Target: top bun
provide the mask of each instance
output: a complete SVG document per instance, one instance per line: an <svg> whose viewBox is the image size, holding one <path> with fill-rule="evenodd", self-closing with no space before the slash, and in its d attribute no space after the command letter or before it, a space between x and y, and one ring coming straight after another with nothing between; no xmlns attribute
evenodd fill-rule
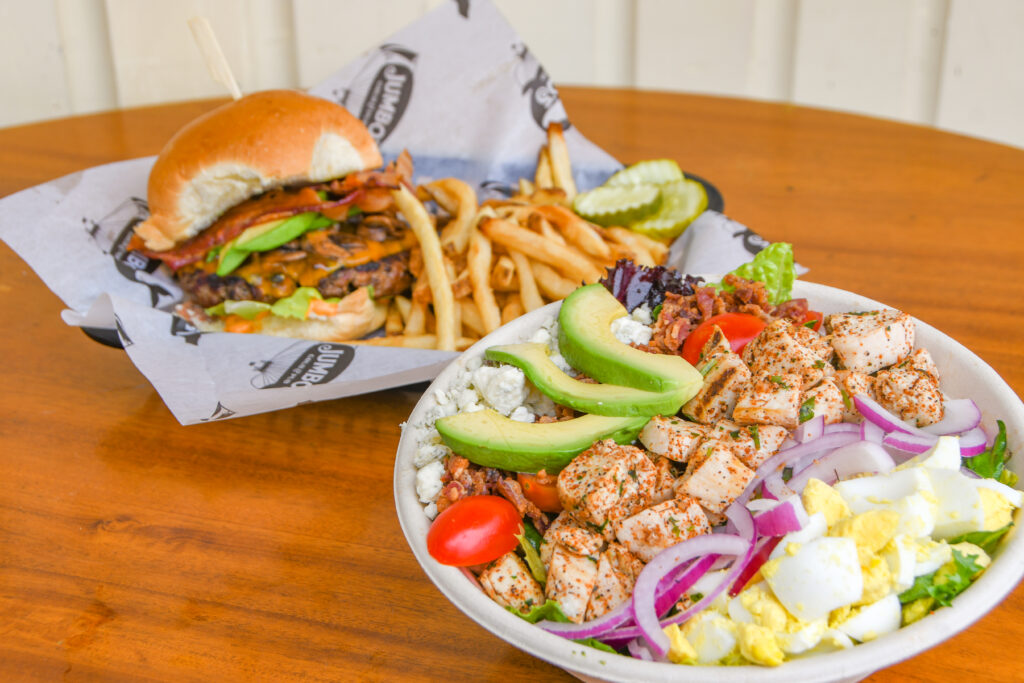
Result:
<svg viewBox="0 0 1024 683"><path fill-rule="evenodd" d="M165 251L201 232L228 209L249 198L276 187L334 179L355 171L378 168L382 163L378 147L362 122L341 106L325 99L290 90L272 90L250 94L198 117L177 132L163 148L150 173L148 187L149 218L135 228L148 250Z"/></svg>

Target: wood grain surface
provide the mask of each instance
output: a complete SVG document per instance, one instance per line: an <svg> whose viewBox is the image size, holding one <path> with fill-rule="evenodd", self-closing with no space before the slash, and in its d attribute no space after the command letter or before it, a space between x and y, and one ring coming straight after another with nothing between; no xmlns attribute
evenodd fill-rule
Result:
<svg viewBox="0 0 1024 683"><path fill-rule="evenodd" d="M60 321L61 303L7 246L0 244L0 304L7 331L1 336L0 447L0 680L25 681L570 680L567 674L508 645L459 613L428 581L405 544L392 501L392 465L401 423L414 406L422 387L410 387L240 419L180 427L123 352L96 344ZM622 161L668 156L719 186L728 214L772 240L792 241L809 280L853 290L903 309L950 334L995 367L1019 395L1024 393L1024 151L919 127L790 106L709 97L567 88L562 93L575 126ZM180 125L216 104L212 101L88 116L0 130L0 196L93 165L155 153ZM1024 657L1015 645L1024 639L1024 589L1018 588L998 609L939 647L870 678L874 681L1019 680Z"/></svg>

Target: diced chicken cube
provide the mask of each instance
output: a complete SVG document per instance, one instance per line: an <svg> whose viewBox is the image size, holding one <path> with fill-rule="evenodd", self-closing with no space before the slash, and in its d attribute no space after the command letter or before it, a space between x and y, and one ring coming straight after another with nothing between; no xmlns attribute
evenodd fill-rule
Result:
<svg viewBox="0 0 1024 683"><path fill-rule="evenodd" d="M650 503L658 503L669 499L674 496L674 485L676 476L673 470L673 461L667 458L656 456L653 462L657 472L657 477L650 498Z"/></svg>
<svg viewBox="0 0 1024 683"><path fill-rule="evenodd" d="M928 375L913 369L895 368L878 372L876 376L876 395L881 405L901 418L914 423L918 426L925 426L940 421L944 413L943 398L936 382Z"/></svg>
<svg viewBox="0 0 1024 683"><path fill-rule="evenodd" d="M896 367L902 369L912 369L922 373L928 376L938 385L940 381L939 371L930 354L926 349L920 348L913 351L910 356L898 363Z"/></svg>
<svg viewBox="0 0 1024 683"><path fill-rule="evenodd" d="M704 363L709 362L721 356L732 353L732 348L727 338L719 327L714 325L711 334L700 351L699 358L700 363Z"/></svg>
<svg viewBox="0 0 1024 683"><path fill-rule="evenodd" d="M535 580L525 562L514 552L509 552L493 562L479 575L478 580L487 595L500 605L513 608L521 612L529 612L532 607L545 603L544 594L539 583Z"/></svg>
<svg viewBox="0 0 1024 683"><path fill-rule="evenodd" d="M801 388L801 376L793 373L775 374L762 373L756 376L747 391L738 399L733 412L733 420L740 424L752 424L777 425L791 430L798 426Z"/></svg>
<svg viewBox="0 0 1024 683"><path fill-rule="evenodd" d="M737 354L732 353L719 356L700 366L701 371L706 372L702 386L696 395L682 407L682 414L699 423L710 424L730 416L738 398L750 384L751 378L750 370Z"/></svg>
<svg viewBox="0 0 1024 683"><path fill-rule="evenodd" d="M849 370L838 370L834 376L834 380L841 393L843 402L843 419L847 422L860 422L864 419L853 402L851 397L863 393L875 399L875 378L867 374Z"/></svg>
<svg viewBox="0 0 1024 683"><path fill-rule="evenodd" d="M667 548L687 539L703 534L710 533L710 525L699 503L692 498L683 497L668 500L647 508L615 524L617 539L639 558L645 562L649 562L659 553Z"/></svg>
<svg viewBox="0 0 1024 683"><path fill-rule="evenodd" d="M831 362L834 357L834 350L831 345L829 337L823 336L817 332L803 325L794 325L792 328L792 333L797 341L805 347L810 349L817 359L829 364L828 370L834 370L831 366Z"/></svg>
<svg viewBox="0 0 1024 683"><path fill-rule="evenodd" d="M552 556L550 566L547 573L546 597L559 603L564 614L573 622L580 623L584 619L591 594L597 582L598 563L594 558L575 554L557 547Z"/></svg>
<svg viewBox="0 0 1024 683"><path fill-rule="evenodd" d="M750 469L755 470L766 460L777 452L780 446L788 435L788 430L783 427L772 425L740 425L735 422L727 420L721 420L714 427L714 436L729 447L738 458Z"/></svg>
<svg viewBox="0 0 1024 683"><path fill-rule="evenodd" d="M685 463L699 442L707 436L708 431L705 426L676 417L655 416L644 426L639 435L639 439L646 449L652 453L680 462Z"/></svg>
<svg viewBox="0 0 1024 683"><path fill-rule="evenodd" d="M577 457L559 473L557 485L559 498L564 509L574 515L580 522L602 532L608 541L615 537L608 523L627 516L649 504L657 479L657 470L641 448L616 444L611 438L597 443Z"/></svg>
<svg viewBox="0 0 1024 683"><path fill-rule="evenodd" d="M826 424L832 424L842 422L844 418L844 403L842 394L838 386L832 378L826 378L818 385L806 391L801 400L801 407L810 400L810 409L814 416L822 415Z"/></svg>
<svg viewBox="0 0 1024 683"><path fill-rule="evenodd" d="M743 360L750 366L751 372L755 375L762 373L770 375L778 375L794 373L801 377L801 388L808 388L818 383L827 373L831 373L832 369L828 362L831 353L824 353L821 348L821 343L815 340L821 338L812 331L795 325L786 319L777 319L768 324L743 350Z"/></svg>
<svg viewBox="0 0 1024 683"><path fill-rule="evenodd" d="M585 617L588 621L599 617L607 613L629 598L637 577L644 564L623 546L613 542L601 555L598 562L596 582L590 598Z"/></svg>
<svg viewBox="0 0 1024 683"><path fill-rule="evenodd" d="M696 499L703 507L712 512L721 513L739 496L754 477L754 472L740 461L726 445L717 441L711 441L691 458L686 474L678 480L676 488L677 496L681 493Z"/></svg>
<svg viewBox="0 0 1024 683"><path fill-rule="evenodd" d="M831 343L843 368L871 374L894 364L909 355L913 349L915 328L912 318L907 314L894 310L881 310L832 315L827 319L832 331Z"/></svg>
<svg viewBox="0 0 1024 683"><path fill-rule="evenodd" d="M540 546L539 553L544 566L548 567L555 548L560 547L579 555L597 557L605 543L604 538L601 534L580 524L571 514L563 511L555 519L544 533L543 541Z"/></svg>

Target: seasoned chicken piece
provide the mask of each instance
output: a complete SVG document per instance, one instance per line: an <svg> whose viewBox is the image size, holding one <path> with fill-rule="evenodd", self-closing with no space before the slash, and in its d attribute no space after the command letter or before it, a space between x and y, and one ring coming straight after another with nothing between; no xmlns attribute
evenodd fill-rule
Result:
<svg viewBox="0 0 1024 683"><path fill-rule="evenodd" d="M673 461L667 458L654 456L653 463L657 471L657 475L650 499L650 504L661 502L669 499L674 496L674 485L676 477L673 471Z"/></svg>
<svg viewBox="0 0 1024 683"><path fill-rule="evenodd" d="M714 325L711 334L703 346L699 354L699 361L701 364L712 361L716 358L726 354L732 353L732 348L727 338L719 327Z"/></svg>
<svg viewBox="0 0 1024 683"><path fill-rule="evenodd" d="M591 595L597 581L598 565L594 558L578 555L561 548L556 548L552 556L550 566L547 573L546 597L559 603L564 614L572 621L578 623L583 621Z"/></svg>
<svg viewBox="0 0 1024 683"><path fill-rule="evenodd" d="M842 394L835 381L831 378L826 378L818 385L806 391L801 398L801 407L809 401L813 416L823 415L826 424L830 424L842 422L844 418L844 402Z"/></svg>
<svg viewBox="0 0 1024 683"><path fill-rule="evenodd" d="M713 436L728 446L739 459L750 469L755 470L766 460L777 452L780 446L788 435L788 430L782 427L774 425L748 425L742 426L732 421L722 420L714 425Z"/></svg>
<svg viewBox="0 0 1024 683"><path fill-rule="evenodd" d="M498 604L526 613L535 605L544 604L544 594L539 583L535 580L525 562L514 552L508 552L485 568L478 578L483 590Z"/></svg>
<svg viewBox="0 0 1024 683"><path fill-rule="evenodd" d="M915 328L910 315L894 310L881 310L829 315L828 322L832 329L831 343L843 368L871 374L894 364L909 355L913 349Z"/></svg>
<svg viewBox="0 0 1024 683"><path fill-rule="evenodd" d="M539 553L544 566L548 567L555 548L560 547L579 555L597 557L605 543L603 536L599 533L582 525L570 514L563 511L551 524L545 532L540 546Z"/></svg>
<svg viewBox="0 0 1024 683"><path fill-rule="evenodd" d="M817 359L824 361L830 365L829 370L834 370L831 367L831 362L834 357L834 350L831 345L829 337L823 336L814 330L802 325L793 325L791 330L794 337L800 344L810 349Z"/></svg>
<svg viewBox="0 0 1024 683"><path fill-rule="evenodd" d="M661 551L684 540L703 534L710 533L710 525L699 503L691 497L678 497L654 505L615 523L617 539L644 562L649 562Z"/></svg>
<svg viewBox="0 0 1024 683"><path fill-rule="evenodd" d="M845 422L861 422L863 418L853 402L851 397L863 393L875 399L875 378L864 373L848 370L838 370L835 375L834 380L842 395L843 407L843 418Z"/></svg>
<svg viewBox="0 0 1024 683"><path fill-rule="evenodd" d="M705 426L676 417L655 416L644 426L639 435L639 439L646 449L652 453L683 463L687 461L697 444L707 436L709 430Z"/></svg>
<svg viewBox="0 0 1024 683"><path fill-rule="evenodd" d="M878 403L904 420L914 423L920 427L940 421L944 413L943 398L937 383L931 376L913 369L894 368L889 370L884 370L877 373L875 386Z"/></svg>
<svg viewBox="0 0 1024 683"><path fill-rule="evenodd" d="M702 363L697 367L704 375L704 381L698 393L682 407L681 413L699 423L711 424L720 419L728 418L731 414L739 395L745 391L751 380L750 370L736 353L719 355L706 363Z"/></svg>
<svg viewBox="0 0 1024 683"><path fill-rule="evenodd" d="M655 466L640 448L616 444L611 438L597 443L577 457L559 473L557 484L558 494L563 507L581 522L603 533L607 540L615 538L608 522L626 517L650 503L658 475Z"/></svg>
<svg viewBox="0 0 1024 683"><path fill-rule="evenodd" d="M798 425L801 388L801 376L793 373L773 374L761 373L755 377L748 390L738 399L733 414L733 420L740 424L772 424L781 426L787 429L795 429Z"/></svg>
<svg viewBox="0 0 1024 683"><path fill-rule="evenodd" d="M597 576L587 609L585 619L589 621L607 613L629 598L637 577L644 564L623 546L613 542L600 556L597 566Z"/></svg>
<svg viewBox="0 0 1024 683"><path fill-rule="evenodd" d="M833 370L829 362L832 355L830 351L825 351L818 335L811 330L795 325L786 319L777 319L768 324L743 350L743 359L749 366L752 374L780 375L790 373L798 374L801 378L801 388L811 388Z"/></svg>
<svg viewBox="0 0 1024 683"><path fill-rule="evenodd" d="M697 499L701 506L714 513L721 513L739 496L754 477L754 472L740 461L726 445L719 441L710 441L702 449L691 458L686 474L677 480L676 488L677 498L681 494Z"/></svg>
<svg viewBox="0 0 1024 683"><path fill-rule="evenodd" d="M899 362L896 367L900 369L912 369L922 373L928 376L938 385L940 381L939 371L930 354L925 348L920 348L915 350L905 359Z"/></svg>

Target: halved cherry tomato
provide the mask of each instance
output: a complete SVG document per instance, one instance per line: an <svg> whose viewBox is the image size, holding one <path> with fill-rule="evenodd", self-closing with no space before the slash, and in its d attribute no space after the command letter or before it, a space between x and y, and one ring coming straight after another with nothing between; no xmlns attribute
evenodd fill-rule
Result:
<svg viewBox="0 0 1024 683"><path fill-rule="evenodd" d="M516 535L521 533L523 523L515 507L503 497L488 495L475 495L460 499L442 511L434 521L427 534L427 550L433 558L443 564L457 566L468 566L486 563L496 559L518 546Z"/></svg>
<svg viewBox="0 0 1024 683"><path fill-rule="evenodd" d="M545 477L542 484L537 475L526 473L517 473L517 479L526 498L532 502L543 512L561 512L563 508L558 496L556 477Z"/></svg>
<svg viewBox="0 0 1024 683"><path fill-rule="evenodd" d="M756 316L742 313L725 313L708 318L699 324L687 337L684 342L682 356L692 365L696 365L700 359L700 352L713 332L713 328L717 325L728 340L733 351L737 353L741 352L748 342L755 338L765 326L765 322Z"/></svg>
<svg viewBox="0 0 1024 683"><path fill-rule="evenodd" d="M823 313L818 311L808 310L805 315L803 320L801 322L802 325L811 329L816 332L820 330L823 320ZM812 320L814 324L810 326Z"/></svg>

